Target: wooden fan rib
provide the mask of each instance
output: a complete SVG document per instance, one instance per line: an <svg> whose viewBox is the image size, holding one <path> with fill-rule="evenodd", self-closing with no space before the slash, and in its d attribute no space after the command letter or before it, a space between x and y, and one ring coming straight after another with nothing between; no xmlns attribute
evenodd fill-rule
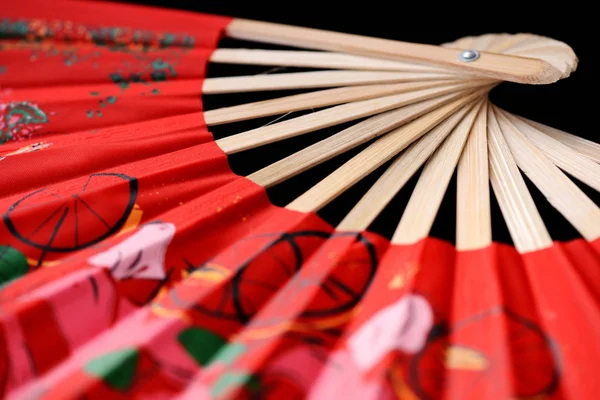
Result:
<svg viewBox="0 0 600 400"><path fill-rule="evenodd" d="M282 140L342 123L370 116L421 101L468 89L476 84L472 82L450 85L438 88L432 88L396 95L345 104L323 110L286 121L262 127L217 140L219 146L226 154L231 154Z"/></svg>
<svg viewBox="0 0 600 400"><path fill-rule="evenodd" d="M547 43L551 40L548 38L533 34L528 33L519 34L515 35L521 38L518 42L513 44L510 48L504 50L504 53L511 53L514 51L518 51L522 49L533 48L539 47L540 43L545 42Z"/></svg>
<svg viewBox="0 0 600 400"><path fill-rule="evenodd" d="M481 107L458 164L457 175L457 215L456 246L458 250L465 251L488 247L492 242L492 234L489 183L489 169L487 131L487 114L488 102L486 101Z"/></svg>
<svg viewBox="0 0 600 400"><path fill-rule="evenodd" d="M506 54L516 55L530 51L534 52L539 50L552 48L559 52L567 55L573 59L577 59L577 56L571 47L564 43L551 38L532 35L529 35L531 39L522 41L506 50Z"/></svg>
<svg viewBox="0 0 600 400"><path fill-rule="evenodd" d="M428 236L441 204L464 147L483 102L481 100L459 123L427 162L414 190L392 239L393 244L413 244Z"/></svg>
<svg viewBox="0 0 600 400"><path fill-rule="evenodd" d="M511 47L517 42L524 39L520 35L500 34L486 34L478 36L469 36L460 38L456 41L445 43L441 45L448 48L461 49L465 50L470 49L481 51L486 51L494 53L502 53L507 48ZM484 42L480 39L482 38L490 38Z"/></svg>
<svg viewBox="0 0 600 400"><path fill-rule="evenodd" d="M498 110L494 106L494 111L509 147L519 167L544 195L552 206L558 210L580 233L586 240L591 241L600 238L600 208L573 182L536 147Z"/></svg>
<svg viewBox="0 0 600 400"><path fill-rule="evenodd" d="M270 116L291 112L342 104L348 102L359 101L391 95L405 93L417 90L444 86L457 81L434 81L414 82L394 84L382 84L363 86L357 86L328 89L288 96L213 110L205 111L204 116L207 125L212 126Z"/></svg>
<svg viewBox="0 0 600 400"><path fill-rule="evenodd" d="M537 129L543 133L568 146L579 153L600 164L600 144L583 138L537 122L520 116L517 117Z"/></svg>
<svg viewBox="0 0 600 400"><path fill-rule="evenodd" d="M362 71L313 71L309 72L301 72L228 77L208 78L203 81L202 93L206 95L261 91L289 90L319 88L325 88L356 85L363 85L379 83L396 83L435 80L445 80L456 79L457 75L422 72L384 72Z"/></svg>
<svg viewBox="0 0 600 400"><path fill-rule="evenodd" d="M524 34L518 34L514 35L508 34L506 35L501 35L498 40L493 43L491 43L489 47L485 50L490 52L497 53L503 53L517 45L528 37Z"/></svg>
<svg viewBox="0 0 600 400"><path fill-rule="evenodd" d="M550 136L545 134L517 117L503 110L495 108L500 112L546 156L557 166L597 191L600 191L600 165Z"/></svg>
<svg viewBox="0 0 600 400"><path fill-rule="evenodd" d="M561 47L553 46L555 47L547 47L536 49L514 52L510 51L510 54L514 54L515 56L528 57L534 57L545 61L551 64L556 68L560 70L564 73L574 70L577 68L579 61L577 57L572 54L572 52Z"/></svg>
<svg viewBox="0 0 600 400"><path fill-rule="evenodd" d="M471 45L473 44L475 40L475 36L466 36L458 39L452 42L444 43L440 45L443 47L457 49L473 49L475 48Z"/></svg>
<svg viewBox="0 0 600 400"><path fill-rule="evenodd" d="M302 212L315 212L322 208L360 180L394 157L411 143L432 129L463 106L477 99L489 91L489 88L472 90L467 94L461 96L456 100L425 115L407 125L391 132L379 139L288 205L287 208Z"/></svg>
<svg viewBox="0 0 600 400"><path fill-rule="evenodd" d="M542 60L526 58L490 53L484 53L477 62L465 63L459 60L459 50L438 46L397 41L336 32L242 19L235 19L228 26L225 33L228 37L245 40L317 50L324 50L347 53L357 55L420 63L443 68L465 74L483 76L495 79L530 84L546 84L567 77L551 65Z"/></svg>
<svg viewBox="0 0 600 400"><path fill-rule="evenodd" d="M377 115L350 127L291 155L260 170L246 177L264 187L268 188L305 171L315 166L381 135L399 127L457 98L460 94L451 94L420 102Z"/></svg>
<svg viewBox="0 0 600 400"><path fill-rule="evenodd" d="M492 34L484 34L486 35L481 35L475 38L473 42L472 41L472 45L474 49L478 49L482 51L487 51L489 47L494 41L496 39L496 35Z"/></svg>
<svg viewBox="0 0 600 400"><path fill-rule="evenodd" d="M488 143L490 167L490 181L515 246L520 253L532 252L553 246L552 240L539 213L508 145L498 123L491 105L488 103Z"/></svg>
<svg viewBox="0 0 600 400"><path fill-rule="evenodd" d="M474 105L473 103L465 106L442 122L432 130L407 148L390 166L352 209L337 227L338 230L349 231L365 231L381 212L386 207L409 180L438 147Z"/></svg>
<svg viewBox="0 0 600 400"><path fill-rule="evenodd" d="M308 68L338 69L382 71L449 73L446 70L425 65L370 57L366 57L334 52L310 51L303 51L248 49L234 49L225 48L217 49L211 54L210 62L217 63L274 66Z"/></svg>
<svg viewBox="0 0 600 400"><path fill-rule="evenodd" d="M547 49L525 50L517 52L513 52L509 53L519 56L528 57L534 57L545 60L547 62L553 65L562 72L565 73L568 71L573 69L577 62L565 52L561 53L560 49L552 48L551 49Z"/></svg>

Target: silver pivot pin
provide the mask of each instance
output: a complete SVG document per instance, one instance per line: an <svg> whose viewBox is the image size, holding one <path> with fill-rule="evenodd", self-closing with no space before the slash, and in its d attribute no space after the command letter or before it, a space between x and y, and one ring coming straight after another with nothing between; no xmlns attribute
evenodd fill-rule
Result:
<svg viewBox="0 0 600 400"><path fill-rule="evenodd" d="M480 54L478 51L474 50L464 50L459 56L460 61L465 62L471 62L475 61L480 58Z"/></svg>

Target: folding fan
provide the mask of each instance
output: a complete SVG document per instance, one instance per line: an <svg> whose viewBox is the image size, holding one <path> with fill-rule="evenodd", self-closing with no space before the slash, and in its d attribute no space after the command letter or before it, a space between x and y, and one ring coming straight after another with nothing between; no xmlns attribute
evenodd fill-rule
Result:
<svg viewBox="0 0 600 400"><path fill-rule="evenodd" d="M197 13L102 2L28 0L5 5L0 13L0 166L3 172L0 184L0 394L10 399L241 399L245 398L372 399L596 399L600 388L595 369L600 360L600 209L574 181L600 191L600 148L597 144L497 107L488 100L488 92L503 81L525 84L549 84L568 77L576 68L578 58L567 44L531 34L492 34L431 46ZM340 126L338 131L247 176L233 173L227 156L256 149ZM355 155L284 208L271 203L265 190L359 147ZM561 243L551 238L526 183L526 177L581 234L579 239ZM339 225L329 224L316 213L376 170L386 169ZM368 228L413 176L419 178L391 241ZM455 171L457 175L456 244L430 236L430 230ZM305 68L298 72L205 78L208 63ZM495 195L515 246L492 241L490 196ZM226 94L236 100L232 107L204 110L202 99ZM255 48L218 48L225 36L248 42ZM235 131L235 122L272 120L247 131ZM222 124L229 134L215 141L211 128ZM244 102L244 94L264 92L262 101Z"/></svg>

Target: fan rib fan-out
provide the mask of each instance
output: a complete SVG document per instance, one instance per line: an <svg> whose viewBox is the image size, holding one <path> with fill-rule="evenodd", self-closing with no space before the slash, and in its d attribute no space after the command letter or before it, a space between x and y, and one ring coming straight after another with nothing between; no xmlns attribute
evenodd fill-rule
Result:
<svg viewBox="0 0 600 400"><path fill-rule="evenodd" d="M568 44L533 34L484 34L434 46L199 13L105 2L27 0L5 6L0 13L0 166L3 172L0 188L0 393L6 399L337 399L596 399L600 389L594 370L600 360L600 210L589 194L600 190L600 144L492 104L488 93L503 82L533 85L551 84L575 72L579 60ZM552 237L544 201L581 235L567 242ZM282 187L303 191L285 204L274 204L272 192ZM433 236L436 220L454 226L456 241ZM349 210L337 221L327 219L323 211L345 202ZM498 242L493 228L505 223L513 243ZM388 236L372 228L383 217L396 229ZM234 165L237 156L250 164L243 174ZM452 215L443 205L449 196L456 200ZM214 74L220 67L241 73ZM359 193L349 204L347 193Z"/></svg>

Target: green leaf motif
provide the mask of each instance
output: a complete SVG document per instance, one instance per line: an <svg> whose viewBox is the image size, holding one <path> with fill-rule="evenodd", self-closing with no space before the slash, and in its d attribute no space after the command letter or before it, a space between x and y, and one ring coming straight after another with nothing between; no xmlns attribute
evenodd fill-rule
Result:
<svg viewBox="0 0 600 400"><path fill-rule="evenodd" d="M7 283L24 275L28 272L29 268L26 258L19 250L9 246L0 246L0 284Z"/></svg>
<svg viewBox="0 0 600 400"><path fill-rule="evenodd" d="M206 366L220 348L226 344L225 340L219 336L209 331L199 328L193 327L183 330L178 336L178 341L200 366Z"/></svg>
<svg viewBox="0 0 600 400"><path fill-rule="evenodd" d="M89 361L85 368L86 372L103 380L111 388L123 391L127 390L131 385L133 381L139 357L139 353L136 348L131 348L109 353Z"/></svg>

